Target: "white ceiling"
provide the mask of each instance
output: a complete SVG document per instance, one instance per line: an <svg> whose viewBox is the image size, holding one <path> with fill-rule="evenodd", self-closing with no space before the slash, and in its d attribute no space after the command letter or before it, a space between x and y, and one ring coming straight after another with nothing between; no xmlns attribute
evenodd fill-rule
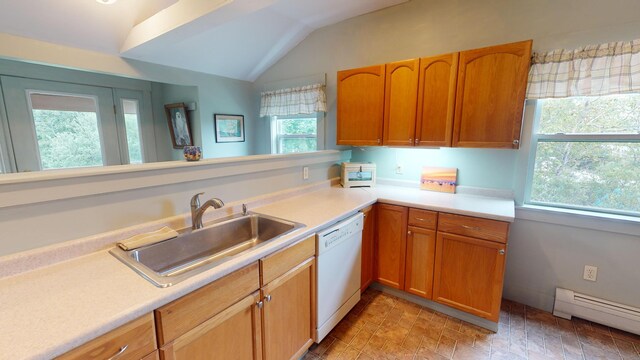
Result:
<svg viewBox="0 0 640 360"><path fill-rule="evenodd" d="M300 42L314 30L349 18L408 1L403 0L120 0L112 5L102 5L93 0L0 0L0 32L154 63L250 81L254 80Z"/></svg>

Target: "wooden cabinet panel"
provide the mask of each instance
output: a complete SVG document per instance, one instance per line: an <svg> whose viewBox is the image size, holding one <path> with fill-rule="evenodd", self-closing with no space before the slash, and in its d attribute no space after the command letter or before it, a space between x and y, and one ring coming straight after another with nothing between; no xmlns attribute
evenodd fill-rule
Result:
<svg viewBox="0 0 640 360"><path fill-rule="evenodd" d="M505 244L445 233L439 231L437 235L434 274L433 300L438 302L493 321L498 321L502 292L506 248Z"/></svg>
<svg viewBox="0 0 640 360"><path fill-rule="evenodd" d="M140 360L160 360L159 351L157 350L149 354Z"/></svg>
<svg viewBox="0 0 640 360"><path fill-rule="evenodd" d="M460 52L454 121L453 146L461 147L518 148L522 123L524 100L530 61L532 40Z"/></svg>
<svg viewBox="0 0 640 360"><path fill-rule="evenodd" d="M428 299L432 298L433 275L435 254L436 234L435 230L428 230L417 227L410 226L407 237L406 269L405 276L404 290L408 292Z"/></svg>
<svg viewBox="0 0 640 360"><path fill-rule="evenodd" d="M158 341L160 346L177 338L253 292L259 289L259 267L257 262L236 271L166 305L156 310L155 314L158 327Z"/></svg>
<svg viewBox="0 0 640 360"><path fill-rule="evenodd" d="M114 357L119 353L118 359L125 360L138 360L155 350L156 348L155 328L152 313L139 318L93 340L57 358L62 360L79 359L105 359Z"/></svg>
<svg viewBox="0 0 640 360"><path fill-rule="evenodd" d="M415 226L427 229L435 230L436 228L438 213L434 211L425 210L413 208L410 208L408 216L408 225Z"/></svg>
<svg viewBox="0 0 640 360"><path fill-rule="evenodd" d="M383 122L385 79L385 65L379 65L368 67L341 71L337 72L337 145L381 145L383 128Z"/></svg>
<svg viewBox="0 0 640 360"><path fill-rule="evenodd" d="M364 220L362 238L361 269L361 292L364 292L369 285L374 281L374 250L375 228L375 210L376 206L370 206L362 211L364 215Z"/></svg>
<svg viewBox="0 0 640 360"><path fill-rule="evenodd" d="M162 359L167 360L219 359L223 360L232 359L261 359L262 354L261 341L261 326L260 312L256 304L260 299L259 291L245 298L181 336L161 349Z"/></svg>
<svg viewBox="0 0 640 360"><path fill-rule="evenodd" d="M383 144L394 146L413 146L413 142L415 131L416 110L419 68L419 59L413 59L402 61L386 64L385 92L384 113L384 121Z"/></svg>
<svg viewBox="0 0 640 360"><path fill-rule="evenodd" d="M305 260L315 255L316 247L316 243L315 234L306 239L268 256L260 260L261 272L261 286L271 282Z"/></svg>
<svg viewBox="0 0 640 360"><path fill-rule="evenodd" d="M458 62L459 54L455 53L420 59L418 96L416 126L416 132L414 144L418 146L451 146L451 137L452 137Z"/></svg>
<svg viewBox="0 0 640 360"><path fill-rule="evenodd" d="M408 214L407 207L384 204L379 204L376 209L377 215L377 239L375 249L375 272L376 280L382 284L399 289L403 288L404 283L406 240L406 230Z"/></svg>
<svg viewBox="0 0 640 360"><path fill-rule="evenodd" d="M309 259L273 281L263 288L264 302L263 314L264 346L264 360L280 360L297 359L304 354L313 342L313 333L315 326L313 314L315 310L315 257Z"/></svg>
<svg viewBox="0 0 640 360"><path fill-rule="evenodd" d="M444 213L440 213L438 220L438 231L455 234L469 236L481 239L506 243L508 235L509 223L500 221L467 216Z"/></svg>

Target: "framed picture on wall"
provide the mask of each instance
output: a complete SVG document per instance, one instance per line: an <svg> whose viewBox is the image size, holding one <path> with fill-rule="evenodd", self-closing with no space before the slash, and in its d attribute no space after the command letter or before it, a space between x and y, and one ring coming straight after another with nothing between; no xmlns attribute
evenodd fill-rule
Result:
<svg viewBox="0 0 640 360"><path fill-rule="evenodd" d="M236 142L245 142L244 123L244 115L214 114L214 120L216 141L217 143Z"/></svg>
<svg viewBox="0 0 640 360"><path fill-rule="evenodd" d="M184 103L177 103L165 105L165 109L171 136L173 148L178 149L184 148L186 146L193 146L193 141L189 121L187 114L186 108Z"/></svg>

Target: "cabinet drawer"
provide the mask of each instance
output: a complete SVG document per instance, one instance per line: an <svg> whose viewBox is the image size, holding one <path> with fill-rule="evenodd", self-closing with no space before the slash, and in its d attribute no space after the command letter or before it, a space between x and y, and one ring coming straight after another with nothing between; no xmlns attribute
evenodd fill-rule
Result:
<svg viewBox="0 0 640 360"><path fill-rule="evenodd" d="M411 208L409 210L408 224L411 226L415 226L420 227L426 229L435 230L437 222L437 212L419 209Z"/></svg>
<svg viewBox="0 0 640 360"><path fill-rule="evenodd" d="M144 316L122 326L87 343L59 357L58 359L70 360L71 359L105 359L110 358L121 352L117 359L124 360L132 359L139 360L156 349L155 330L153 317L150 313Z"/></svg>
<svg viewBox="0 0 640 360"><path fill-rule="evenodd" d="M302 241L277 252L260 260L261 274L261 284L264 286L310 257L314 256L316 251L316 246L315 235L314 235Z"/></svg>
<svg viewBox="0 0 640 360"><path fill-rule="evenodd" d="M507 242L509 223L500 221L444 213L440 213L438 221L438 231L448 233L461 235L503 243Z"/></svg>
<svg viewBox="0 0 640 360"><path fill-rule="evenodd" d="M173 340L199 325L245 297L259 289L259 272L258 263L256 262L246 267L240 269L168 304L154 311L158 327L158 340L160 347Z"/></svg>

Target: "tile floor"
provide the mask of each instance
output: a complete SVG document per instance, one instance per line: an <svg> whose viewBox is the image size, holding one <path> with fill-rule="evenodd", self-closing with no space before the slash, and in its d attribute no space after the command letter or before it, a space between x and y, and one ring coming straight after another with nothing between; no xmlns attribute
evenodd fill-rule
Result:
<svg viewBox="0 0 640 360"><path fill-rule="evenodd" d="M627 333L580 319L570 321L555 317L549 313L504 299L500 315L499 330L495 333L381 292L369 289L362 296L362 300L353 309L320 344L314 344L303 358L308 360L331 359L507 359L640 359L640 336Z"/></svg>

